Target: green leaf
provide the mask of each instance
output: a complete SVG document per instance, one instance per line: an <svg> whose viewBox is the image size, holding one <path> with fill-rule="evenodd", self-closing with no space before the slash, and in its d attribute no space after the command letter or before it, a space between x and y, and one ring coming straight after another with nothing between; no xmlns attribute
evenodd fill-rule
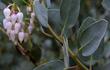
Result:
<svg viewBox="0 0 110 70"><path fill-rule="evenodd" d="M60 9L56 8L58 9L48 9L48 18L49 20L48 21L52 23L54 27L53 28L58 32L60 32L61 28L61 22ZM53 16L54 16L54 17L53 18Z"/></svg>
<svg viewBox="0 0 110 70"><path fill-rule="evenodd" d="M90 57L86 57L80 56L79 58L81 62L88 66L91 64L92 65L96 64L97 60L93 59L91 63L90 61Z"/></svg>
<svg viewBox="0 0 110 70"><path fill-rule="evenodd" d="M87 17L82 23L80 27L78 33L78 37L80 41L81 38L83 37L81 37L84 32L91 26L94 24L95 20L95 19L91 17ZM81 46L84 46L89 43L90 40L91 42L92 38L86 37L87 38L83 40L82 38L83 41L81 42ZM92 36L91 35L91 37L92 37Z"/></svg>
<svg viewBox="0 0 110 70"><path fill-rule="evenodd" d="M45 0L46 5L49 9L51 6L51 0Z"/></svg>
<svg viewBox="0 0 110 70"><path fill-rule="evenodd" d="M36 16L38 20L42 26L47 27L48 25L48 15L47 10L39 1L35 0L33 3L34 8Z"/></svg>
<svg viewBox="0 0 110 70"><path fill-rule="evenodd" d="M61 9L60 14L61 12L61 17L63 21L62 26L63 24L63 29L64 31L73 26L74 26L77 20L79 14L80 6L80 0L62 0L62 3L60 9Z"/></svg>
<svg viewBox="0 0 110 70"><path fill-rule="evenodd" d="M45 64L43 64L39 66L32 70L64 70L64 63L62 61L58 60L53 60L55 61L51 61Z"/></svg>
<svg viewBox="0 0 110 70"><path fill-rule="evenodd" d="M105 34L107 28L108 22L106 20L102 19L100 20L95 22L89 25L88 23L87 28L83 27L86 26L83 24L87 24L85 23L81 24L84 25L80 27L80 28L84 28L82 29L79 29L79 34L81 34L80 38L79 36L79 41L81 48L83 57L84 56L89 56L93 54L98 48L100 44L100 43L102 40ZM86 30L82 30L84 29L85 29Z"/></svg>
<svg viewBox="0 0 110 70"><path fill-rule="evenodd" d="M102 6L107 10L110 11L110 0L103 0L102 2Z"/></svg>
<svg viewBox="0 0 110 70"><path fill-rule="evenodd" d="M81 63L82 61L85 65L90 66L91 63L91 65L95 65L95 64L99 62L97 61L99 61L103 58L104 46L103 39L98 49L97 48L97 52L96 50L91 56L86 56L86 57L81 54L78 55L80 60L81 60ZM92 55L92 62L90 59ZM80 51L80 53L81 53L81 52Z"/></svg>
<svg viewBox="0 0 110 70"><path fill-rule="evenodd" d="M61 23L60 10L61 9L48 9L48 11L49 21L50 21L55 24L57 25ZM53 18L53 16L54 16L54 17Z"/></svg>
<svg viewBox="0 0 110 70"><path fill-rule="evenodd" d="M95 24L93 23L97 20L91 17L87 17L82 23L78 32L78 34L79 38L81 34L88 28L93 24Z"/></svg>

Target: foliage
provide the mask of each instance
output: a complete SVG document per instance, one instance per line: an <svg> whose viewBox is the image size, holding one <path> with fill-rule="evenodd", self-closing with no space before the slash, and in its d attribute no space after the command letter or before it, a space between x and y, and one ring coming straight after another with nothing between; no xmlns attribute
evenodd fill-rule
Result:
<svg viewBox="0 0 110 70"><path fill-rule="evenodd" d="M7 0L0 0L0 51L0 70L65 70L74 70L72 69L79 70L109 70L110 68L110 23L110 8L109 3L110 5L110 0ZM18 44L14 44L13 41L10 41L3 27L3 20L4 18L3 11L10 3L15 5L11 7L18 10L18 8L20 9L24 16L23 21L24 22L26 27L25 26L24 31L27 31L27 27L29 23L30 19L30 15L29 13L33 11L27 12L27 7L29 7L35 12L34 28L31 34L29 34L29 40L25 42L23 41L22 43L18 41Z"/></svg>

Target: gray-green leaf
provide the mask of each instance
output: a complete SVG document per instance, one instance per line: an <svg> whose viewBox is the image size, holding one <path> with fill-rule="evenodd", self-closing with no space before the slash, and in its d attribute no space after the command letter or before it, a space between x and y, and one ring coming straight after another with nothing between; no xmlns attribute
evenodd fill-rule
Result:
<svg viewBox="0 0 110 70"><path fill-rule="evenodd" d="M45 0L45 2L48 8L52 7L51 6L51 0Z"/></svg>
<svg viewBox="0 0 110 70"><path fill-rule="evenodd" d="M80 28L79 34L81 34L79 38L80 45L82 48L82 55L85 56L89 56L93 54L98 48L100 44L100 43L104 36L107 28L108 22L106 20L102 19L93 23L91 23L87 25L85 26L87 27L83 27L86 25L83 25L87 23L83 23L81 27Z"/></svg>
<svg viewBox="0 0 110 70"><path fill-rule="evenodd" d="M61 7L60 6L61 12L60 10L62 21L63 19L63 23L62 23L64 30L66 30L71 27L74 26L77 20L79 14L80 6L80 0L62 0Z"/></svg>
<svg viewBox="0 0 110 70"><path fill-rule="evenodd" d="M33 3L34 8L36 16L42 26L47 27L48 25L48 15L47 10L39 1L35 0Z"/></svg>
<svg viewBox="0 0 110 70"><path fill-rule="evenodd" d="M61 23L60 10L61 9L48 9L48 13L49 21L50 21L54 24L57 25ZM54 16L54 17L53 18L53 16Z"/></svg>
<svg viewBox="0 0 110 70"><path fill-rule="evenodd" d="M78 36L79 38L81 34L88 28L93 24L95 24L93 23L97 20L91 17L87 17L82 23L78 32Z"/></svg>
<svg viewBox="0 0 110 70"><path fill-rule="evenodd" d="M51 61L45 64L39 66L34 69L35 70L64 70L64 63L62 61L58 60L53 60L55 61Z"/></svg>

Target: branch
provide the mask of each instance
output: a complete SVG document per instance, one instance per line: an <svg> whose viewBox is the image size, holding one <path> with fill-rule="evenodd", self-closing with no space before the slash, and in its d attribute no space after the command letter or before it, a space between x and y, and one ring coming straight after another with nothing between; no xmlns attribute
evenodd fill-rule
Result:
<svg viewBox="0 0 110 70"><path fill-rule="evenodd" d="M69 56L68 49L69 45L68 47L68 42L67 38L64 38L64 43L62 49L63 47L64 57L65 69L69 68Z"/></svg>
<svg viewBox="0 0 110 70"><path fill-rule="evenodd" d="M70 55L73 59L79 66L85 70L90 70L82 63L81 63L77 56L74 52L73 53L69 47L68 46L68 51ZM56 39L62 44L63 44L63 39L58 36L53 30L49 24L48 23L48 28L49 30Z"/></svg>

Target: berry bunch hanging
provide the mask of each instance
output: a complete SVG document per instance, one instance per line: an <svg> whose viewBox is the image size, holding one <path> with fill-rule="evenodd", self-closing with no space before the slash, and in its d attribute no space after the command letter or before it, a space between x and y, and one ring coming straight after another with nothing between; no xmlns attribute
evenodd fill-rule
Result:
<svg viewBox="0 0 110 70"><path fill-rule="evenodd" d="M25 42L29 39L27 39L29 35L30 34L31 34L34 27L34 21L35 15L33 11L31 9L30 13L29 11L30 17L27 29L26 30L28 31L25 31L25 26L26 28L25 22L23 20L24 16L22 12L20 10L18 6L16 6L17 10L13 9L16 8L14 6L16 5L10 4L12 5L8 5L3 11L3 12L5 18L3 20L3 26L9 38L9 40L10 40L16 44L17 44L18 40L21 44L24 40Z"/></svg>

